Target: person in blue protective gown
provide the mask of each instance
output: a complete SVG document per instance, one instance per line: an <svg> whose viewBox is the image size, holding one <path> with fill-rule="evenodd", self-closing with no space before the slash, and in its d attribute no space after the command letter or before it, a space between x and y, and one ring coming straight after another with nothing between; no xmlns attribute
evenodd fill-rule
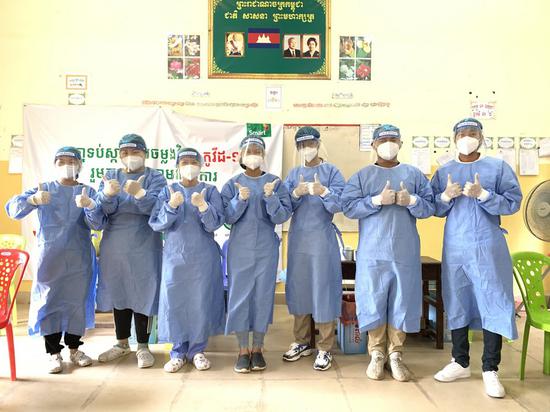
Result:
<svg viewBox="0 0 550 412"><path fill-rule="evenodd" d="M94 327L94 303L95 281L92 269L92 249L90 229L96 229L90 216L92 212L97 206L94 200L96 190L77 181L82 165L80 152L75 147L62 147L55 155L55 168L57 180L45 183L12 198L6 204L7 214L14 219L22 219L36 209L38 216L38 262L32 288L28 330L30 335L39 334L44 337L46 350L48 354L48 373L60 373L63 368L61 352L64 346L60 344L62 336L70 351L70 359L73 364L80 366L90 366L92 361L79 347L86 328Z"/></svg>
<svg viewBox="0 0 550 412"><path fill-rule="evenodd" d="M513 274L511 261L503 230L500 225L500 216L515 214L520 208L522 195L517 177L511 167L505 161L495 158L482 156L479 150L483 143L482 125L477 119L467 118L457 123L453 128L458 157L442 166L437 170L432 179L437 216L446 218L444 234L442 269L442 280L443 296L448 327L451 331L453 360L434 376L437 381L448 382L470 376L468 330L482 328L484 345L482 361L483 379L486 392L491 397L505 397L505 391L499 380L497 372L501 358L502 336L512 339L517 339L513 291Z"/></svg>
<svg viewBox="0 0 550 412"><path fill-rule="evenodd" d="M99 281L97 291L97 311L113 311L117 343L110 349L99 355L98 360L102 362L108 362L131 353L128 340L131 334L131 322L133 316L138 346L136 354L138 367L143 368L151 367L154 363L154 358L148 347L150 328L150 318L158 312L158 294L161 271L162 247L161 234L153 231L148 223L149 218L159 193L166 186L166 180L159 171L144 166L147 148L143 138L135 134L129 134L122 137L119 143L119 156L125 168L107 170L96 198L101 214L96 218L103 221L103 235L100 246L101 253Z"/></svg>
<svg viewBox="0 0 550 412"><path fill-rule="evenodd" d="M156 231L163 231L165 238L162 266L162 275L159 300L159 341L173 343L170 360L163 366L166 372L172 373L181 369L188 360L199 370L206 370L210 368L210 362L204 354L210 336L222 334L224 330L224 291L220 249L214 238L214 231L221 227L224 221L224 211L221 197L216 187L198 181L203 158L194 148L184 148L177 153L177 161L181 182L170 184L162 190L149 220L150 226Z"/></svg>
<svg viewBox="0 0 550 412"><path fill-rule="evenodd" d="M384 364L388 359L388 366L394 379L400 381L410 381L411 373L402 360L403 346L408 332L418 332L420 328L422 298L421 283L420 241L416 226L416 220L430 217L434 214L433 194L428 180L417 167L398 162L397 156L402 144L399 128L391 125L382 125L375 130L372 144L377 156L376 163L366 167L350 178L341 197L344 214L351 219L359 219L360 229L356 268L356 300L359 325L362 331L368 330L368 347L371 358L366 375L371 379L379 380L384 378Z"/></svg>
<svg viewBox="0 0 550 412"><path fill-rule="evenodd" d="M221 193L224 205L226 222L232 225L228 246L228 255L227 259L229 283L228 312L225 334L236 332L240 349L234 371L240 373L263 370L267 366L262 352L265 334L273 317L273 309L280 240L274 230L276 224L281 224L290 218L292 209L289 193L278 177L263 171L261 167L265 156L265 142L260 137L248 136L240 143L240 164L246 171L230 179L224 186ZM252 352L249 351L249 331L253 332Z"/></svg>
<svg viewBox="0 0 550 412"><path fill-rule="evenodd" d="M342 282L341 261L336 229L332 221L335 213L341 212L340 196L345 184L345 179L337 168L319 157L320 135L319 131L312 127L302 127L296 132L295 141L299 156L300 166L292 169L284 182L291 196L293 215L289 229L286 292L286 299L289 311L294 317L294 341L282 359L286 361L296 361L302 357L311 355L314 350L310 346L312 316L319 331L319 339L317 343L318 353L313 366L317 370L323 371L329 369L332 363L332 349L335 339L335 319L340 316L342 301Z"/></svg>

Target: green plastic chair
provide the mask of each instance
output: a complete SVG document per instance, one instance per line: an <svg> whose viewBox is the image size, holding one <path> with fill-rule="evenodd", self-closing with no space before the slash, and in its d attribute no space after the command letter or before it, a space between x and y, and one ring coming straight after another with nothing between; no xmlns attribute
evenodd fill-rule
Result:
<svg viewBox="0 0 550 412"><path fill-rule="evenodd" d="M25 238L23 236L15 234L0 234L0 249L12 249L25 250L26 242ZM18 325L17 308L16 302L14 302L11 318L14 326ZM15 295L15 286L13 283L10 287L10 297L13 299Z"/></svg>
<svg viewBox="0 0 550 412"><path fill-rule="evenodd" d="M530 327L532 326L536 328L544 331L544 349L543 372L546 375L550 375L550 311L548 310L542 281L543 267L550 265L550 258L542 254L534 252L520 252L512 254L512 259L514 271L514 277L520 290L525 307L527 316L525 321L520 370L520 379L524 381L526 359Z"/></svg>

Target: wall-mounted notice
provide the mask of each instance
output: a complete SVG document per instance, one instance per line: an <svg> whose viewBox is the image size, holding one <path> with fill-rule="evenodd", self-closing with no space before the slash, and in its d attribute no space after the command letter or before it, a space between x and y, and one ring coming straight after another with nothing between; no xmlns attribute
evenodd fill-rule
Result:
<svg viewBox="0 0 550 412"><path fill-rule="evenodd" d="M436 154L436 160L439 165L443 165L454 159L455 154L452 148L451 142L451 138L448 136L434 136L434 151Z"/></svg>
<svg viewBox="0 0 550 412"><path fill-rule="evenodd" d="M381 125L379 124L363 124L360 125L359 148L360 151L372 151L372 144L373 134L375 129Z"/></svg>
<svg viewBox="0 0 550 412"><path fill-rule="evenodd" d="M546 137L548 138L541 138L539 142L539 157L549 157L550 155L550 138Z"/></svg>
<svg viewBox="0 0 550 412"><path fill-rule="evenodd" d="M22 172L23 146L24 136L22 135L12 135L10 144L9 155L8 174L21 174Z"/></svg>
<svg viewBox="0 0 550 412"><path fill-rule="evenodd" d="M496 101L492 101L482 102L478 100L474 101L471 101L471 113L473 118L480 119L495 119L496 115Z"/></svg>
<svg viewBox="0 0 550 412"><path fill-rule="evenodd" d="M265 108L269 110L282 110L282 86L266 86L265 97Z"/></svg>
<svg viewBox="0 0 550 412"><path fill-rule="evenodd" d="M69 90L87 90L87 75L77 75L70 74L66 75L66 89Z"/></svg>
<svg viewBox="0 0 550 412"><path fill-rule="evenodd" d="M524 137L520 138L519 147L519 175L539 175L539 160L537 143L537 139L532 137Z"/></svg>
<svg viewBox="0 0 550 412"><path fill-rule="evenodd" d="M431 174L431 157L429 145L429 137L425 136L412 136L412 144L411 163L422 171L425 175Z"/></svg>
<svg viewBox="0 0 550 412"><path fill-rule="evenodd" d="M497 137L497 154L496 156L507 162L514 171L516 170L516 160L515 137Z"/></svg>

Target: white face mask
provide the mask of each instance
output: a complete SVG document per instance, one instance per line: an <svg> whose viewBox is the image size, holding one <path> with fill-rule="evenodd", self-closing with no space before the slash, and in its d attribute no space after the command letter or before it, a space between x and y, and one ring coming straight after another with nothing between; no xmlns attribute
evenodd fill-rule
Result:
<svg viewBox="0 0 550 412"><path fill-rule="evenodd" d="M306 147L304 148L299 150L300 155L306 162L310 162L312 160L317 156L318 150L318 149L310 147Z"/></svg>
<svg viewBox="0 0 550 412"><path fill-rule="evenodd" d="M122 157L122 162L127 168L130 172L136 171L142 168L144 164L144 159L140 156L132 156L130 155L123 158Z"/></svg>
<svg viewBox="0 0 550 412"><path fill-rule="evenodd" d="M379 145L376 150L377 154L383 159L388 161L394 159L397 155L399 151L400 147L398 143L392 142L386 142Z"/></svg>
<svg viewBox="0 0 550 412"><path fill-rule="evenodd" d="M258 169L263 162L263 157L258 155L245 155L242 160L243 164L247 167L253 170Z"/></svg>
<svg viewBox="0 0 550 412"><path fill-rule="evenodd" d="M455 143L460 154L467 155L471 154L477 150L480 144L480 141L476 138L470 136L466 136L461 138Z"/></svg>
<svg viewBox="0 0 550 412"><path fill-rule="evenodd" d="M199 176L200 172L200 167L195 165L184 165L179 168L180 175L181 177L186 179L187 180L192 180Z"/></svg>
<svg viewBox="0 0 550 412"><path fill-rule="evenodd" d="M75 165L64 165L62 166L57 166L56 172L59 180L60 179L76 180L77 175L79 172L79 167Z"/></svg>

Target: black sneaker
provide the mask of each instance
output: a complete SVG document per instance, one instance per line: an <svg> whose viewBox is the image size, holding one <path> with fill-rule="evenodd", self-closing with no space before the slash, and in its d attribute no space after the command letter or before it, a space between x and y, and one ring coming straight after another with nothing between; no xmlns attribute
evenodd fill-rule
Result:
<svg viewBox="0 0 550 412"><path fill-rule="evenodd" d="M283 354L283 361L293 362L298 360L302 357L310 356L313 352L312 348L307 344L301 344L294 342L290 346L288 351Z"/></svg>
<svg viewBox="0 0 550 412"><path fill-rule="evenodd" d="M251 357L251 370L254 371L260 371L265 370L267 366L264 358L262 352L252 352Z"/></svg>
<svg viewBox="0 0 550 412"><path fill-rule="evenodd" d="M234 371L237 373L249 373L250 371L250 355L248 354L243 354L238 357L236 364L235 362Z"/></svg>

